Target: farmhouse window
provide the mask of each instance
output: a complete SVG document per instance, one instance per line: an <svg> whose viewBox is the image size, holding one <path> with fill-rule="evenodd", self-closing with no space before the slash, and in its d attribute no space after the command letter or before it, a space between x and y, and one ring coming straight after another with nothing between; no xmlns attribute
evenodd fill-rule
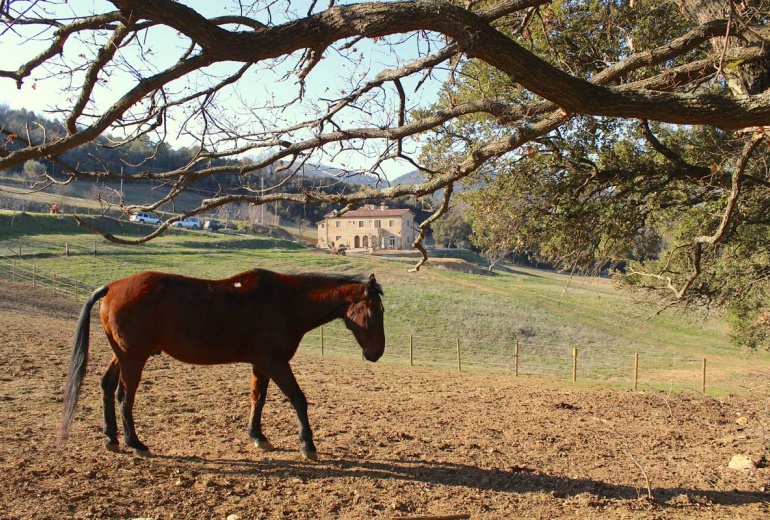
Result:
<svg viewBox="0 0 770 520"><path fill-rule="evenodd" d="M393 220L389 220L388 227L392 227L391 228L395 226L395 221Z"/></svg>
<svg viewBox="0 0 770 520"><path fill-rule="evenodd" d="M336 221L335 223L337 228L341 227L341 221Z"/></svg>
<svg viewBox="0 0 770 520"><path fill-rule="evenodd" d="M381 226L381 220L374 220L374 228L380 228Z"/></svg>
<svg viewBox="0 0 770 520"><path fill-rule="evenodd" d="M358 223L358 227L361 228L365 227L364 226L364 221L359 221Z"/></svg>

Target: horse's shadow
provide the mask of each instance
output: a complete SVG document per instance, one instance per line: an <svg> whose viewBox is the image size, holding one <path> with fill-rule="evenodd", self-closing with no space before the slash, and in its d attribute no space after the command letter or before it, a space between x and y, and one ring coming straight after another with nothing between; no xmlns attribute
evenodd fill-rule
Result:
<svg viewBox="0 0 770 520"><path fill-rule="evenodd" d="M235 459L208 459L193 457L155 456L156 459L190 463L197 472L221 475L247 475L256 474L281 478L293 477L308 480L335 478L366 477L377 480L418 482L478 490L522 494L544 492L551 493L557 497L566 497L588 494L607 500L636 500L647 495L647 488L642 484L638 487L614 484L587 478L573 478L547 474L535 469L515 465L509 469L491 468L481 468L464 464L427 461L407 461L396 459L365 460L348 458L324 458L317 462L297 460L275 459L265 456L259 460ZM662 503L681 495L701 497L714 504L727 505L736 505L768 502L767 494L737 491L729 492L683 488L684 487L664 488L651 488L653 498Z"/></svg>

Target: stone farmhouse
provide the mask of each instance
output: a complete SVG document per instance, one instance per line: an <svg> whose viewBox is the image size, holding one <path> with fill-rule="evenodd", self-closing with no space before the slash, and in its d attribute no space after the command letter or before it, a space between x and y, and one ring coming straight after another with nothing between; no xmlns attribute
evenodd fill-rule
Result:
<svg viewBox="0 0 770 520"><path fill-rule="evenodd" d="M374 205L366 205L357 209L349 211L340 216L336 216L332 213L326 214L324 220L318 222L318 247L332 249L342 246L354 250L393 249L397 250L410 249L417 234L414 213L408 209L392 209L383 203L378 206Z"/></svg>

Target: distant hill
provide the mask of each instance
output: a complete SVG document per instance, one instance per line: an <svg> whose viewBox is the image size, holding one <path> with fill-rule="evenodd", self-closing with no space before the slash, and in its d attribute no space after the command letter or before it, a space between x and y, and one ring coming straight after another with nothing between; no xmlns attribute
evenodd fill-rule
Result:
<svg viewBox="0 0 770 520"><path fill-rule="evenodd" d="M377 176L367 173L358 171L349 171L325 165L308 165L303 168L301 173L308 177L325 178L343 182L349 184L358 185L377 186L377 184L387 182L384 178L380 180Z"/></svg>
<svg viewBox="0 0 770 520"><path fill-rule="evenodd" d="M391 181L391 185L409 185L420 184L426 180L425 174L421 173L417 170L404 174Z"/></svg>
<svg viewBox="0 0 770 520"><path fill-rule="evenodd" d="M414 170L398 177L391 181L391 185L413 185L422 183L427 180L427 176L417 170ZM469 186L465 183L459 183L455 185L454 191L457 193L477 189L483 186L480 182ZM434 197L441 197L444 190L438 190L434 195Z"/></svg>

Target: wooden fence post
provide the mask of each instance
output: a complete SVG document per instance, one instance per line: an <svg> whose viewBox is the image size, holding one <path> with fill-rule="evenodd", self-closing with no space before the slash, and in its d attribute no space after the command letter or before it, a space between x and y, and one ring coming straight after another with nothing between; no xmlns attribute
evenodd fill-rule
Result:
<svg viewBox="0 0 770 520"><path fill-rule="evenodd" d="M65 256L68 258L70 255L69 247L69 243L67 242L65 242Z"/></svg>
<svg viewBox="0 0 770 520"><path fill-rule="evenodd" d="M32 271L32 283L33 287L36 287L36 266L33 266Z"/></svg>
<svg viewBox="0 0 770 520"><path fill-rule="evenodd" d="M461 371L461 355L460 344L460 340L458 337L457 342L457 363L458 371Z"/></svg>
<svg viewBox="0 0 770 520"><path fill-rule="evenodd" d="M638 374L639 360L639 356L638 352L636 352L634 358L634 365L633 386L633 390L637 392Z"/></svg>
<svg viewBox="0 0 770 520"><path fill-rule="evenodd" d="M93 256L96 257L97 255L97 243L95 240L93 243Z"/></svg>
<svg viewBox="0 0 770 520"><path fill-rule="evenodd" d="M706 390L706 358L703 358L702 363L702 392L705 396Z"/></svg>
<svg viewBox="0 0 770 520"><path fill-rule="evenodd" d="M515 344L514 359L514 373L515 377L518 377L519 373L519 340L517 339Z"/></svg>
<svg viewBox="0 0 770 520"><path fill-rule="evenodd" d="M323 357L324 353L324 329L322 325L320 328L320 344L321 354Z"/></svg>
<svg viewBox="0 0 770 520"><path fill-rule="evenodd" d="M413 362L414 356L414 345L413 336L414 335L410 334L409 339L410 342L409 347L409 358L410 366L414 366Z"/></svg>
<svg viewBox="0 0 770 520"><path fill-rule="evenodd" d="M577 366L578 349L577 348L573 348L573 362L572 375L572 379L573 383L576 382Z"/></svg>

